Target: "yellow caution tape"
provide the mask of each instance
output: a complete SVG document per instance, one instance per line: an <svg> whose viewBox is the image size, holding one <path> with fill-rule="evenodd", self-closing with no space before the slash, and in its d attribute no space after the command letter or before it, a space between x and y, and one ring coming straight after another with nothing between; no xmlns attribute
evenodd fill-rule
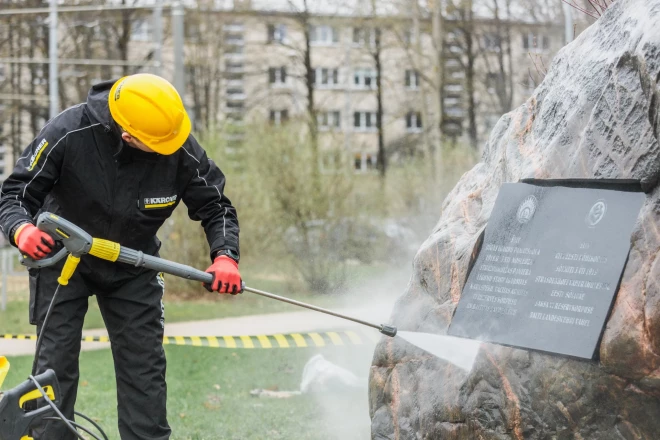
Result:
<svg viewBox="0 0 660 440"><path fill-rule="evenodd" d="M226 348L239 348L252 349L256 348L269 349L273 348L316 347L358 345L377 342L380 338L380 334L375 331L366 332L350 331L333 331L329 332L318 332L248 336L249 335L235 336L165 336L162 344L169 345ZM0 339L37 340L35 335L6 334L0 335ZM109 336L83 336L82 342L110 342Z"/></svg>

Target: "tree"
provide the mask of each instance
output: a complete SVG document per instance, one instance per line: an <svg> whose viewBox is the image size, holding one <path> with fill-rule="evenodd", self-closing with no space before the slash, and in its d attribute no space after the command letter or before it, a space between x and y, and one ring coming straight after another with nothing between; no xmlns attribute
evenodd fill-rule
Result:
<svg viewBox="0 0 660 440"><path fill-rule="evenodd" d="M222 82L225 69L221 62L224 53L223 34L224 20L218 20L218 16L199 9L192 9L187 12L186 21L186 61L187 67L185 76L188 90L192 100L192 111L196 128L201 129L208 129L213 127L216 123L217 114L223 111L222 106L223 101L222 88ZM229 87L227 91L237 91L232 95L238 99L242 98L240 90Z"/></svg>
<svg viewBox="0 0 660 440"><path fill-rule="evenodd" d="M511 32L510 24L502 22L502 12L507 18L511 19L511 0L490 0L489 8L493 18L493 27L482 34L479 50L485 68L486 80L488 86L493 88L495 92L496 103L499 113L503 114L511 110L513 103L513 87L514 89ZM489 81L495 84L488 84Z"/></svg>
<svg viewBox="0 0 660 440"><path fill-rule="evenodd" d="M319 164L319 156L317 110L315 100L315 84L316 82L315 69L312 63L312 38L317 38L310 33L316 30L312 26L311 19L312 15L309 8L308 0L302 0L302 6L300 9L293 1L287 0L292 12L293 18L302 32L304 39L302 47L293 45L289 45L296 53L296 57L301 64L302 68L302 74L297 77L293 74L293 78L302 79L306 94L306 113L307 125L310 136L310 145L315 162Z"/></svg>
<svg viewBox="0 0 660 440"><path fill-rule="evenodd" d="M475 96L475 83L476 79L475 62L477 54L477 49L474 15L473 0L461 0L456 7L456 14L458 18L457 25L457 29L463 41L463 56L459 58L463 66L465 73L466 94L468 119L468 136L471 147L476 150L478 147L478 137L476 119L477 110Z"/></svg>
<svg viewBox="0 0 660 440"><path fill-rule="evenodd" d="M375 90L377 104L376 121L378 144L378 156L377 165L381 178L385 179L388 162L388 157L385 146L384 130L383 123L385 119L385 114L383 102L383 82L384 74L382 57L384 49L382 41L383 23L378 21L377 0L371 0L370 3L371 8L369 20L373 23L368 29L369 37L365 38L366 46L373 60L375 70L376 92ZM365 33L365 28L360 30Z"/></svg>
<svg viewBox="0 0 660 440"><path fill-rule="evenodd" d="M441 143L443 138L443 123L445 70L444 65L446 60L445 47L445 26L442 14L442 5L440 1L430 1L424 6L417 2L413 2L412 20L402 19L402 26L395 27L395 33L400 47L404 48L408 64L415 73L421 93L420 109L424 126L422 137L427 158L430 164L432 178L436 179L439 166L438 147Z"/></svg>

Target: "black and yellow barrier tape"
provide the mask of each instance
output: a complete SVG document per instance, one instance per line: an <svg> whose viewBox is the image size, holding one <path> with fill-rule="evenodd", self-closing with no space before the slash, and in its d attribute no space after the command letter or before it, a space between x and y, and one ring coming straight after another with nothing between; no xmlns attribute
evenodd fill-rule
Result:
<svg viewBox="0 0 660 440"><path fill-rule="evenodd" d="M164 336L163 345L175 345L202 346L220 348L243 348L248 349L261 348L265 349L274 348L294 348L355 345L374 343L380 339L380 334L376 332L364 332L350 331L295 333L266 335L245 336ZM8 334L0 335L0 339L37 340L37 335ZM85 336L81 338L83 342L110 342L109 336Z"/></svg>

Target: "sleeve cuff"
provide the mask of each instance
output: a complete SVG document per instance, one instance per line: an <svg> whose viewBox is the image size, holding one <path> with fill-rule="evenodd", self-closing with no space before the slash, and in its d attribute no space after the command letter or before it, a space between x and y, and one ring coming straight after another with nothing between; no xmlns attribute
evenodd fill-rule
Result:
<svg viewBox="0 0 660 440"><path fill-rule="evenodd" d="M29 224L31 224L31 222L23 220L18 222L17 222L10 228L8 236L10 242L13 246L17 246L16 239L17 236L20 231Z"/></svg>

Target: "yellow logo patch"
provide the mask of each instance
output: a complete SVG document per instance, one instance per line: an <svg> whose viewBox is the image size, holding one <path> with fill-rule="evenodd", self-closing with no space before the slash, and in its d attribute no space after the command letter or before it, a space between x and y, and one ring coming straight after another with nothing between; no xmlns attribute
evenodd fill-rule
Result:
<svg viewBox="0 0 660 440"><path fill-rule="evenodd" d="M45 149L47 148L49 144L48 143L44 138L39 144L36 149L33 155L31 156L28 171L32 171L38 162L40 157Z"/></svg>
<svg viewBox="0 0 660 440"><path fill-rule="evenodd" d="M177 199L177 195L173 195L168 197L162 197L144 198L144 208L149 209L162 208L174 205Z"/></svg>

